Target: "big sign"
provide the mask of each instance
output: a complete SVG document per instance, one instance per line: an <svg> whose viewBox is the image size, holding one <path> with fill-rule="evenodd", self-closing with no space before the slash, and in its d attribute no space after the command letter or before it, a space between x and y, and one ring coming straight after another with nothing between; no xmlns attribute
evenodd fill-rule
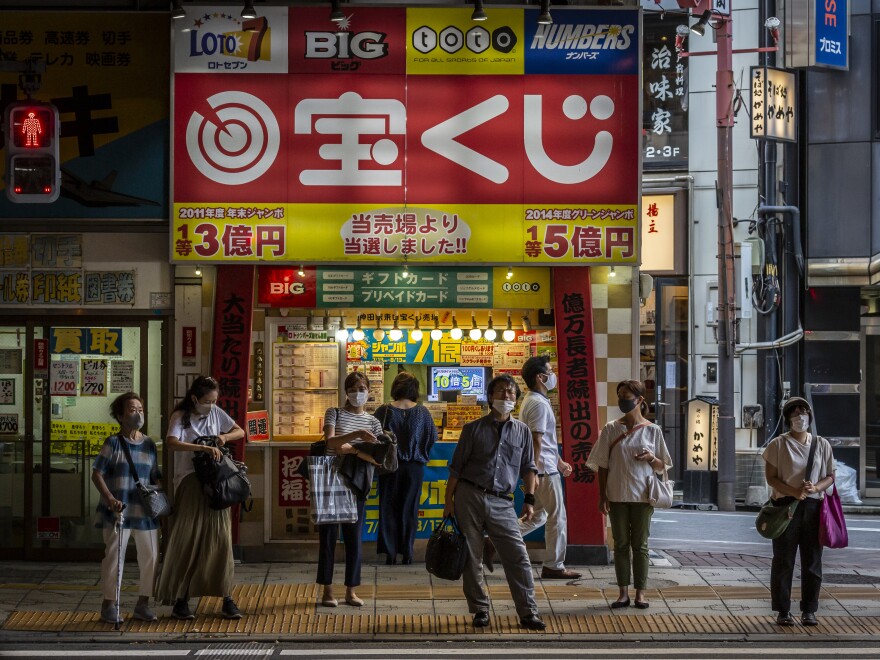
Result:
<svg viewBox="0 0 880 660"><path fill-rule="evenodd" d="M212 37L200 36L201 25L175 35L174 154L175 229L171 249L175 260L264 260L326 262L344 259L527 263L636 263L638 240L640 90L638 12L626 10L556 10L553 26L537 25L537 10L496 9L483 24L472 23L469 9L347 8L345 20L336 28L324 7L274 10L248 32L237 19L209 11Z"/></svg>

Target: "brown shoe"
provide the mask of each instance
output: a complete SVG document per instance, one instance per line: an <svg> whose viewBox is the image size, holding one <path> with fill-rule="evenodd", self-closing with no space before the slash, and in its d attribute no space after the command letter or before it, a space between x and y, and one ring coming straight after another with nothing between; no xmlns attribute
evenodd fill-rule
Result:
<svg viewBox="0 0 880 660"><path fill-rule="evenodd" d="M566 569L555 569L543 566L541 574L541 579L555 579L564 580L576 579L582 577L582 574L577 572Z"/></svg>
<svg viewBox="0 0 880 660"><path fill-rule="evenodd" d="M482 562L487 571L494 572L494 559L496 554L496 550L494 545L490 538L486 537L484 540L483 555Z"/></svg>

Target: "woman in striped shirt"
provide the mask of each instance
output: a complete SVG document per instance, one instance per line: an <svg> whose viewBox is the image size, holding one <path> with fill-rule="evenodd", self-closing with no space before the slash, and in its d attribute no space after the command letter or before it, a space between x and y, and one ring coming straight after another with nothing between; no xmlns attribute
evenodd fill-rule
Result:
<svg viewBox="0 0 880 660"><path fill-rule="evenodd" d="M364 410L369 394L369 380L363 372L353 372L345 379L344 386L347 400L343 408L330 408L325 412L324 433L328 455L341 454L351 454L366 462L366 484L371 482L375 463L370 455L357 449L352 443L357 441L375 443L382 430L380 422ZM345 582L346 590L345 603L360 608L365 603L355 594L355 588L360 585L362 552L361 544L366 496L366 492L355 492L358 505L358 520L353 523L341 523L343 541L345 546ZM336 607L338 603L333 594L334 555L340 524L318 525L320 542L317 583L323 585L322 604L327 607Z"/></svg>

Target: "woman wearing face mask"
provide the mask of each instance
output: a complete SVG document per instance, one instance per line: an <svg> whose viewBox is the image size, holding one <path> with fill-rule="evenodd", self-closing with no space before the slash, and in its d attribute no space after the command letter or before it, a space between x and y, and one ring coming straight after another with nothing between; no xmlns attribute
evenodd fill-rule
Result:
<svg viewBox="0 0 880 660"><path fill-rule="evenodd" d="M218 448L193 443L200 436L214 436L218 446L241 439L246 435L230 416L216 405L219 394L218 382L210 377L200 376L194 380L186 394L174 410L169 421L166 446L174 452L174 512L170 537L156 591L157 601L173 605L172 616L177 619L193 619L195 615L189 606L189 598L204 596L223 597L222 616L228 619L239 619L242 615L232 597L233 563L230 508L218 511L209 508L192 464L192 454L196 452L211 453L216 461L223 456Z"/></svg>
<svg viewBox="0 0 880 660"><path fill-rule="evenodd" d="M614 609L630 606L629 588L631 576L636 590L634 607L646 610L649 606L644 594L647 584L649 562L648 541L653 507L648 503L647 492L649 477L671 467L671 459L660 428L643 417L648 410L645 398L645 387L639 380L624 380L617 385L618 407L624 416L605 425L586 465L599 474L599 508L602 513L609 515L614 539L614 562L619 594L618 599L610 606Z"/></svg>
<svg viewBox="0 0 880 660"><path fill-rule="evenodd" d="M363 372L352 372L344 381L346 402L343 408L330 408L326 411L324 421L324 434L328 455L351 454L363 461L366 474L363 480L367 485L372 481L374 462L370 455L357 449L351 443L355 441L375 443L382 430L380 421L365 411L369 393L369 380ZM320 546L316 583L323 585L321 604L327 607L336 607L338 603L333 594L334 555L340 527L345 548L345 582L346 590L345 603L359 608L365 603L355 594L355 589L361 583L361 540L364 518L364 510L367 493L355 491L358 508L358 521L351 523L318 525Z"/></svg>
<svg viewBox="0 0 880 660"><path fill-rule="evenodd" d="M131 535L135 538L140 576L138 600L133 613L133 618L144 621L155 621L157 617L149 608L149 599L152 593L155 570L159 559L158 522L147 515L140 501L134 477L122 446L125 442L140 481L146 484L158 484L161 477L155 442L140 431L144 424L143 400L133 391L118 396L110 406L111 415L120 423L120 432L107 438L93 464L92 480L101 496L96 512L96 527L102 528L106 548L101 567L103 599L101 609L101 620L107 623L122 621L117 608L116 595L119 548L120 543L124 553ZM117 514L125 508L122 533L115 533Z"/></svg>
<svg viewBox="0 0 880 660"><path fill-rule="evenodd" d="M773 557L771 567L771 595L772 609L778 612L777 625L792 626L794 621L791 615L791 589L796 554L800 551L801 573L801 621L804 626L818 626L816 615L822 580L822 547L819 541L819 514L824 492L834 482L832 448L826 439L808 433L813 416L809 403L800 397L792 397L783 405L782 416L790 431L772 439L763 452L766 480L772 490L771 497L775 504L791 503L796 499L800 501L788 526L781 536L773 540Z"/></svg>

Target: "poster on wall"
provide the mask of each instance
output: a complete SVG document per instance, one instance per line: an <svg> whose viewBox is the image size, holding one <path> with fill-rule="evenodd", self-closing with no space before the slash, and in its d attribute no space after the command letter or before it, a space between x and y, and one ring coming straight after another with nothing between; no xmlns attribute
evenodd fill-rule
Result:
<svg viewBox="0 0 880 660"><path fill-rule="evenodd" d="M81 360L81 396L107 396L107 386L108 360L99 359L97 360Z"/></svg>
<svg viewBox="0 0 880 660"><path fill-rule="evenodd" d="M15 405L15 379L9 378L0 378L0 405Z"/></svg>
<svg viewBox="0 0 880 660"><path fill-rule="evenodd" d="M380 261L558 264L593 263L636 264L638 247L640 59L639 11L623 9L556 8L553 25L537 25L538 9L497 8L477 27L468 8L350 8L346 30L329 30L326 10L316 7L262 8L256 35L245 35L238 19L207 7L208 21L175 25L172 146L174 158L172 256L173 261L292 261L307 244L309 262ZM248 48L221 49L209 38L219 26Z"/></svg>
<svg viewBox="0 0 880 660"><path fill-rule="evenodd" d="M134 360L112 360L111 365L110 393L124 393L134 391Z"/></svg>
<svg viewBox="0 0 880 660"><path fill-rule="evenodd" d="M52 360L50 364L50 396L76 396L79 379L79 360Z"/></svg>
<svg viewBox="0 0 880 660"><path fill-rule="evenodd" d="M16 413L2 413L0 416L0 434L8 434L15 435L19 433L19 415Z"/></svg>

